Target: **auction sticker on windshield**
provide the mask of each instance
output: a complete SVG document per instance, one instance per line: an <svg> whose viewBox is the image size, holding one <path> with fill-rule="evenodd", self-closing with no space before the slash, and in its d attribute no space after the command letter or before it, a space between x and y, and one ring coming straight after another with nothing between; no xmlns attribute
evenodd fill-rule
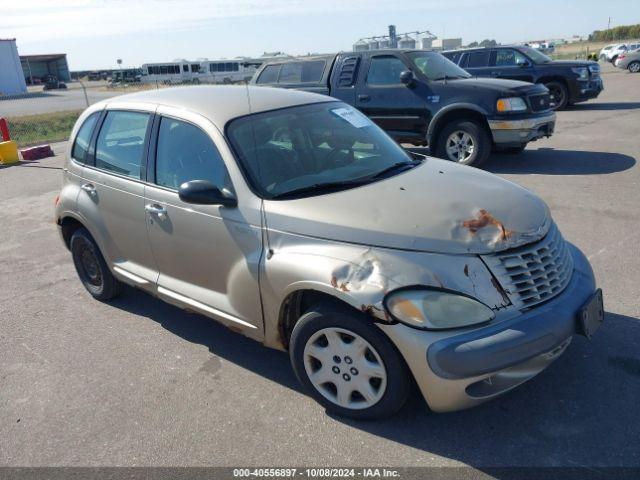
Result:
<svg viewBox="0 0 640 480"><path fill-rule="evenodd" d="M371 124L369 119L358 111L351 108L345 108L344 107L340 108L332 109L331 112L336 115L350 123L353 126L357 128L362 128L368 126Z"/></svg>

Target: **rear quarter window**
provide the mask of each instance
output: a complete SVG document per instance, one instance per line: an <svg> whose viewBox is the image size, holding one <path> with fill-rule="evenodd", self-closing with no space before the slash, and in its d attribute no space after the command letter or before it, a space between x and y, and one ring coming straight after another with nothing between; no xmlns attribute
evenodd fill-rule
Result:
<svg viewBox="0 0 640 480"><path fill-rule="evenodd" d="M86 158L92 133L100 112L95 112L86 119L80 128L76 136L72 150L72 158L78 162L82 163L86 163L87 159Z"/></svg>
<svg viewBox="0 0 640 480"><path fill-rule="evenodd" d="M490 50L482 50L484 51L469 52L468 59L467 68L472 68L485 67L489 65Z"/></svg>

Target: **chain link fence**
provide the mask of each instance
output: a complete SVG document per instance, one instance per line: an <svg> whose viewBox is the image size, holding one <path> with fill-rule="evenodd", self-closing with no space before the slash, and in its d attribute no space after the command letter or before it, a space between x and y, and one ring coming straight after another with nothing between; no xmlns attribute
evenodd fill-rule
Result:
<svg viewBox="0 0 640 480"><path fill-rule="evenodd" d="M0 118L5 118L8 123L11 139L17 142L19 148L67 140L75 122L81 113L89 106L100 101L119 95L146 90L191 85L195 83L172 84L159 82L155 83L143 83L139 82L125 83L112 83L104 81L74 81L66 84L61 88L45 90L43 86L30 86L27 94L16 96L0 96Z"/></svg>

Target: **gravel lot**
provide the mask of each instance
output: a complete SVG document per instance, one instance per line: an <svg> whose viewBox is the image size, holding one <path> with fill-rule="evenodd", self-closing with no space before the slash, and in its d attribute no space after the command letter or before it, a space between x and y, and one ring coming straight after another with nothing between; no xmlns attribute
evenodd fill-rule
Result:
<svg viewBox="0 0 640 480"><path fill-rule="evenodd" d="M495 155L486 168L533 190L547 201L564 235L588 254L605 295L606 322L592 341L576 337L566 354L545 372L508 395L472 410L448 414L432 414L416 393L401 413L385 421L364 423L333 418L299 390L285 353L269 350L204 318L181 311L132 288L111 304L94 302L78 282L68 251L64 249L52 221L54 197L60 187L62 156L0 169L1 230L0 261L0 465L25 466L63 465L332 466L422 466L467 465L480 469L493 466L640 466L640 301L640 169L636 160L640 146L640 76L615 71L604 75L605 91L598 99L560 113L555 137L532 144L521 156ZM61 155L66 145L61 144L54 149Z"/></svg>

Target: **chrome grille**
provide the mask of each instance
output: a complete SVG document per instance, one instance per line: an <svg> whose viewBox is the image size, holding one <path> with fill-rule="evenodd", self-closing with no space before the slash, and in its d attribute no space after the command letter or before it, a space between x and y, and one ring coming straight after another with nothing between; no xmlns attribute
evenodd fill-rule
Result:
<svg viewBox="0 0 640 480"><path fill-rule="evenodd" d="M568 247L554 223L546 236L538 242L491 255L482 256L484 260L492 272L509 296L513 304L519 308L529 307L550 299L562 292L569 283L573 269L573 261Z"/></svg>
<svg viewBox="0 0 640 480"><path fill-rule="evenodd" d="M540 94L534 95L529 96L529 100L532 111L537 112L546 110L550 109L550 95L547 93Z"/></svg>

